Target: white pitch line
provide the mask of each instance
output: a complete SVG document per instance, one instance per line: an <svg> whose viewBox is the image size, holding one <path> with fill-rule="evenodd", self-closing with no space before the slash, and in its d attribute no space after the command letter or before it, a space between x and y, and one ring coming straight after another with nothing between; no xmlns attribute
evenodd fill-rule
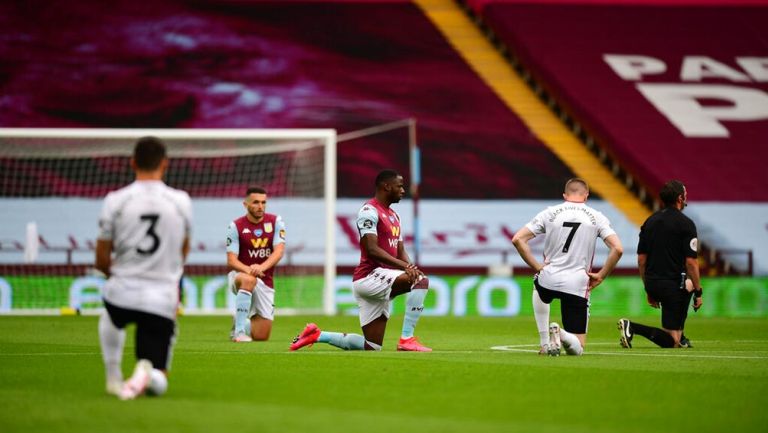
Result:
<svg viewBox="0 0 768 433"><path fill-rule="evenodd" d="M34 353L0 353L0 357L30 356L91 356L100 355L100 352L36 352Z"/></svg>
<svg viewBox="0 0 768 433"><path fill-rule="evenodd" d="M585 352L586 355L624 356L647 357L666 357L689 358L716 359L768 359L768 356L756 355L712 355L693 353L689 350L681 351L674 351L678 354L666 353L656 353L632 352L628 350L623 350L618 352ZM489 350L436 350L430 354L423 354L427 356L437 356L441 355L494 353L501 354L506 352L533 353L538 353L538 345L532 344L511 345L491 346ZM247 351L187 351L176 349L176 356L189 354L190 355L228 355L294 355L294 353L287 350L283 352ZM65 356L99 356L101 352L35 352L33 353L0 353L0 358L4 357ZM294 356L332 356L344 354L344 351L324 350L317 351L311 350L302 350ZM708 340L696 340L703 343L716 343L720 342L729 343L764 343L768 340L738 340L730 341ZM406 356L407 352L384 351L380 354L390 356ZM618 344L611 342L591 342L589 346L610 346ZM746 350L728 350L732 353L747 352ZM761 350L752 352L762 353L767 351Z"/></svg>
<svg viewBox="0 0 768 433"><path fill-rule="evenodd" d="M682 354L646 353L631 353L626 350L621 352L585 352L584 355L597 355L620 356L651 357L663 357L686 358L700 358L723 359L768 359L768 356L748 356L726 355L714 355L694 354L688 353ZM539 347L535 345L525 344L527 345L517 345L495 346L491 347L491 350L503 352L515 352L538 353L538 349L521 349L524 347ZM605 344L609 343L593 343L590 345Z"/></svg>

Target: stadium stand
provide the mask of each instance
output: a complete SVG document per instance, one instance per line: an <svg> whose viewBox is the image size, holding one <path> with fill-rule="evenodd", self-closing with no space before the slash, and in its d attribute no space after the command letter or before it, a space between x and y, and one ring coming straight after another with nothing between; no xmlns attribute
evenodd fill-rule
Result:
<svg viewBox="0 0 768 433"><path fill-rule="evenodd" d="M422 196L436 198L550 198L573 173L538 140L518 117L511 113L463 61L413 2L407 1L304 2L258 1L135 2L124 0L112 2L56 0L39 9L15 1L0 5L3 94L0 125L11 127L56 127L335 128L341 133L410 117L419 119L419 142L424 153ZM346 197L364 197L370 193L368 185L358 179L369 178L380 167L388 165L408 173L407 130L343 144L339 148L339 195Z"/></svg>
<svg viewBox="0 0 768 433"><path fill-rule="evenodd" d="M556 0L531 2L482 0L466 2L533 80L546 91L569 121L583 129L588 140L593 140L628 173L627 182L638 184L653 197L665 180L678 177L689 186L690 212L703 228L704 238L714 250L743 250L738 261L742 270L752 267L745 258L754 252L756 273L768 272L765 246L768 242L768 174L761 166L768 153L765 146L768 129L768 60L765 43L768 34L768 1L727 2L723 1L626 1L620 2ZM738 207L753 218L735 219L732 212Z"/></svg>
<svg viewBox="0 0 768 433"><path fill-rule="evenodd" d="M173 128L296 127L332 127L345 132L409 117L418 118L423 159L421 196L437 199L551 199L583 163L570 161L542 141L543 134L508 106L489 78L456 52L456 43L431 21L426 5L446 2L423 0L334 1L162 2L137 4L122 0L105 5L95 1L57 0L43 9L17 4L0 4L1 46L6 58L2 72L5 93L1 101L0 125L39 127L169 127ZM621 11L635 10L608 5L567 5L552 1L534 3L469 1L471 6L536 77L601 145L650 191L671 174L708 173L712 166L701 168L698 156L683 165L666 138L681 133L640 98L631 81L620 102L610 106L612 88L626 83L598 57L597 65L607 77L594 74L584 59L592 39L579 43L581 32L593 36L619 25ZM387 165L408 173L405 131L344 143L339 146L339 196L360 198L370 193L368 185L358 180ZM14 183L0 191L4 197L66 195L97 197L112 185L77 185L69 178L55 188L37 176L46 171L35 161L8 160L0 155L0 171L28 176L35 191L20 193ZM720 182L703 192L697 180L684 179L691 187L691 200L713 200L726 190L752 196L754 185L743 186L744 172L718 167L718 179L734 175L734 188L722 187ZM590 83L597 96L570 98L578 89L569 82ZM203 184L183 185L197 197L210 197L212 189ZM621 134L647 134L658 139L635 146ZM217 185L216 194L238 195L244 180L239 179L228 188ZM225 161L221 166L196 167L202 174L232 169ZM658 167L642 157L660 153L668 156ZM680 59L662 57L673 75L678 72ZM638 117L661 117L637 127L628 124ZM758 122L728 122L727 127L741 134L741 126ZM606 113L625 122L603 122L600 116ZM728 158L745 159L734 147ZM752 80L750 86L761 90L763 81ZM581 24L591 23L592 32L582 32ZM619 15L601 16L604 7ZM736 66L733 58L713 57ZM759 62L751 71L760 74ZM545 19L535 13L552 13ZM83 161L84 169L94 162Z"/></svg>
<svg viewBox="0 0 768 433"><path fill-rule="evenodd" d="M691 200L724 201L768 201L768 190L762 187L768 177L760 167L761 155L765 155L765 139L768 135L768 114L762 111L768 97L764 63L754 76L739 64L766 50L763 36L767 36L768 7L701 6L689 7L635 5L593 5L586 1L580 4L489 3L483 10L483 19L494 32L519 58L557 100L612 154L633 174L653 192L669 177L685 179L691 188ZM628 65L641 60L621 60L631 55L656 59L661 70L630 78L617 74L605 56L614 56L617 68L624 64L639 70L643 65ZM750 91L744 96L757 98L752 113L714 113L715 109L740 103L740 90ZM683 98L693 111L676 113L677 106L671 106L661 113L668 99ZM700 116L699 123L688 124L676 119L686 116ZM713 130L707 119L714 124L719 116L724 125ZM697 111L697 99L708 99ZM715 179L706 173L718 173Z"/></svg>

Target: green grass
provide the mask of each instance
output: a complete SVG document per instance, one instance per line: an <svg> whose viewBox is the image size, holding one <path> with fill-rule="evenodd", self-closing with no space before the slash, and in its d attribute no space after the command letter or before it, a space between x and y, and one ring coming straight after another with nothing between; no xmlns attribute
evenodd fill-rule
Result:
<svg viewBox="0 0 768 433"><path fill-rule="evenodd" d="M614 319L592 319L586 356L550 358L535 355L537 337L532 318L422 318L418 332L424 342L436 349L434 353L397 353L394 349L402 317L393 317L382 353L345 352L322 344L293 353L286 351L289 342L308 320L316 320L322 329L356 332L359 328L355 317L278 317L270 343L235 344L228 342L229 317L182 317L168 395L123 403L104 393L103 372L98 345L96 317L0 317L0 429L4 432L107 432L140 431L183 432L457 432L677 432L768 431L768 412L764 411L768 386L768 319L691 318L687 331L695 349L663 350L638 337L632 350L620 349ZM124 365L127 374L133 366L133 343L129 336ZM490 350L499 345L514 345L515 351ZM643 323L656 325L657 317L643 319Z"/></svg>

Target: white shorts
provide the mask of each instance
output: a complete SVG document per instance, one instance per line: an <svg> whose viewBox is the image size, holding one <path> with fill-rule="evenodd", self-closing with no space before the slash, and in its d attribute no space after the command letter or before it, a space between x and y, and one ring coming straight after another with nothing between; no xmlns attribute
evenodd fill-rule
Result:
<svg viewBox="0 0 768 433"><path fill-rule="evenodd" d="M401 270L384 268L378 267L367 276L352 282L353 293L357 301L359 308L359 316L361 327L366 325L383 315L388 319L390 316L390 296L393 284L396 278L406 272Z"/></svg>
<svg viewBox="0 0 768 433"><path fill-rule="evenodd" d="M248 317L251 318L256 315L270 321L274 321L274 302L275 290L265 285L261 279L257 278L256 284L252 293L252 298ZM236 271L230 271L228 274L228 288L232 293L237 294L238 290L235 283L235 278L238 272Z"/></svg>

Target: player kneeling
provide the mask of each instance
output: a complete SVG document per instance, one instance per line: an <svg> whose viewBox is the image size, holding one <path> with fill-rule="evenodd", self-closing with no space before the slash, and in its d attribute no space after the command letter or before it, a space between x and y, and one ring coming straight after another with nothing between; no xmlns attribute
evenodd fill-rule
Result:
<svg viewBox="0 0 768 433"><path fill-rule="evenodd" d="M315 343L327 343L345 350L381 350L392 298L407 293L406 309L402 332L397 348L401 351L430 352L430 348L421 345L414 335L414 330L422 311L429 284L428 278L411 261L404 248L399 215L390 208L390 204L399 202L405 193L402 176L391 170L383 170L376 178L376 194L374 198L366 202L358 213L357 224L360 236L361 259L353 274L353 292L359 307L359 314L363 335L321 331L315 324L309 323L289 347L293 351Z"/></svg>

